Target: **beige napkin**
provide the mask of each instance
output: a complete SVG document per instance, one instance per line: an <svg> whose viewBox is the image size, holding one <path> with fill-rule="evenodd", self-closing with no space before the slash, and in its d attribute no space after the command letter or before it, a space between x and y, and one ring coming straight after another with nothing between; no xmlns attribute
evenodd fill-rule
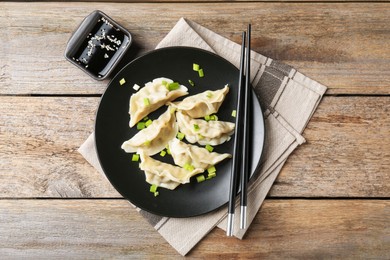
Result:
<svg viewBox="0 0 390 260"><path fill-rule="evenodd" d="M308 78L289 66L278 62L252 51L251 59L251 80L264 112L266 135L264 150L258 177L250 183L248 190L248 225L252 222L274 181L291 152L299 145L306 141L301 135L326 90L326 87ZM227 207L218 210L202 216L187 218L169 218L154 215L142 210L137 209L172 246L182 255L186 254L210 231L217 226L225 230L226 224ZM192 21L182 18L159 44L157 48L172 46L189 46L201 48L215 53L225 58L238 67L241 46L211 31ZM79 151L98 171L103 172L99 164L95 150L93 133L80 148ZM246 230L239 230L239 217L236 216L234 226L234 235L242 240ZM235 214L239 215L238 207Z"/></svg>

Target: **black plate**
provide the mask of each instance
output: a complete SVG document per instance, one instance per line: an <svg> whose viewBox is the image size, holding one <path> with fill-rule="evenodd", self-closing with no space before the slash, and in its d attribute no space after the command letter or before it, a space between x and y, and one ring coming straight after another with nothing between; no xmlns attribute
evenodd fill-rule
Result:
<svg viewBox="0 0 390 260"><path fill-rule="evenodd" d="M187 217L199 215L215 210L228 202L231 167L232 160L226 160L216 166L217 172L216 177L201 183L197 183L194 177L189 184L181 185L173 191L159 187L159 196L155 197L149 190L150 184L145 182L145 176L138 166L138 162L131 162L132 155L124 152L121 148L122 143L132 137L138 131L135 127L129 128L129 116L128 112L130 96L136 91L132 88L135 83L142 86L147 82L159 77L167 77L188 87L190 96L204 91L220 89L229 84L230 90L218 113L219 120L234 122L236 120L230 115L236 106L239 70L224 59L212 53L200 49L187 47L171 47L156 50L134 60L124 67L110 82L102 98L97 112L95 130L95 139L98 158L107 177L120 194L136 206L149 212L159 215L173 217ZM259 164L264 142L264 122L259 102L255 94L253 94L252 103L253 118L252 137L253 144L252 149L251 172L252 177ZM230 141L215 147L215 152L233 152L233 137ZM193 63L197 63L203 68L205 76L201 79L196 72L192 70ZM165 106L150 114L149 118L155 119L166 110ZM153 158L173 164L172 158L168 156L162 157L158 154ZM123 78L127 81L122 87L118 82ZM194 88L187 82L190 78L195 84Z"/></svg>

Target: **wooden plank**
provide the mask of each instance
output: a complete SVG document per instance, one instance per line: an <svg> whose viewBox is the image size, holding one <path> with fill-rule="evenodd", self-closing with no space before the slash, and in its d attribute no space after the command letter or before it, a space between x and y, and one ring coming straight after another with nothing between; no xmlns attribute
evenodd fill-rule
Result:
<svg viewBox="0 0 390 260"><path fill-rule="evenodd" d="M231 258L257 259L265 257L269 259L282 259L287 258L304 259L313 258L327 259L331 258L344 259L370 258L385 259L390 257L389 222L390 201L381 200L266 200L243 240L227 237L221 229L215 229L190 252L189 257L194 258L220 259ZM63 258L80 259L103 258L159 258L163 256L170 259L179 258L178 253L124 200L4 200L0 201L0 229L2 236L0 251L1 257L23 258Z"/></svg>
<svg viewBox="0 0 390 260"><path fill-rule="evenodd" d="M334 2L338 3L349 2L385 2L382 0L340 0L336 1L332 0L211 0L213 1L205 0L146 0L142 1L136 0L83 0L82 2L102 2L123 3L141 3L139 2L146 3L186 3L190 2L191 3L216 2L220 3L227 2L225 3L240 2L318 2L323 3L330 2L334 3ZM24 2L26 1L20 0L11 0L7 2ZM32 2L50 2L50 0L42 0L40 1L29 1ZM66 2L81 2L81 0L71 0ZM55 2L64 2L66 0L59 0Z"/></svg>
<svg viewBox="0 0 390 260"><path fill-rule="evenodd" d="M94 170L77 151L79 147L93 130L95 112L99 101L99 97L0 97L0 198L26 197L119 197L118 193L113 189L106 179ZM390 108L390 97L325 97L304 133L307 143L298 148L290 157L271 191L270 197L389 197L390 183L390 119L388 115Z"/></svg>
<svg viewBox="0 0 390 260"><path fill-rule="evenodd" d="M153 49L156 45L170 30L181 17L187 17L234 41L239 42L240 33L248 21L252 21L253 49L269 57L286 62L304 73L329 87L328 94L356 93L361 94L390 94L390 53L385 46L389 46L390 5L383 3L327 3L285 3L239 2L226 5L219 3L97 3L92 6L88 3L40 3L0 3L0 24L4 25L3 42L0 57L3 65L0 66L1 94L94 94L103 92L107 83L94 81L64 59L63 54L66 43L71 33L84 17L95 9L103 10L132 32L137 46L129 56L129 61L137 51L143 52ZM236 16L241 12L246 16Z"/></svg>
<svg viewBox="0 0 390 260"><path fill-rule="evenodd" d="M389 115L390 107L390 97L325 97L307 127L304 133L307 143L298 148L290 157L271 190L270 196L282 196L286 194L290 196L349 197L390 197L390 119Z"/></svg>
<svg viewBox="0 0 390 260"><path fill-rule="evenodd" d="M119 196L106 179L84 160L77 150L93 130L95 112L100 98L57 98L1 97L0 108L2 112L0 123L0 161L1 197L33 197L37 196L54 197L74 197Z"/></svg>

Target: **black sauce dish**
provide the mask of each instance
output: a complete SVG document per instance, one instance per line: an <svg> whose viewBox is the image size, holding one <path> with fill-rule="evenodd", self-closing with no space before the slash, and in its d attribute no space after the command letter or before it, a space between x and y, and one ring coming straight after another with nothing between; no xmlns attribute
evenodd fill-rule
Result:
<svg viewBox="0 0 390 260"><path fill-rule="evenodd" d="M108 77L123 57L132 44L132 38L130 32L116 22L104 13L102 11L96 10L85 18L71 36L67 44L65 52L65 56L67 60L82 70L96 80L102 80Z"/></svg>

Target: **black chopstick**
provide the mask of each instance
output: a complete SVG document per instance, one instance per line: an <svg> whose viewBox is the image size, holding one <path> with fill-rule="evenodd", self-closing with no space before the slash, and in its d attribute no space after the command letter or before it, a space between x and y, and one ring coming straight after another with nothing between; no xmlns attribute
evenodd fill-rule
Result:
<svg viewBox="0 0 390 260"><path fill-rule="evenodd" d="M234 135L233 159L232 164L230 184L230 189L228 209L227 232L227 236L232 236L233 232L234 215L235 207L235 199L237 191L237 185L238 177L240 169L239 165L241 157L240 154L241 132L241 110L243 94L244 75L245 43L245 38L246 34L244 31L242 34L242 41L240 61L240 70L238 86L238 93L236 113L236 127Z"/></svg>
<svg viewBox="0 0 390 260"><path fill-rule="evenodd" d="M249 176L249 140L250 118L251 93L250 88L250 61L251 43L250 45L251 37L251 25L248 23L246 45L247 45L246 50L245 85L245 90L243 118L243 140L242 145L243 158L241 166L241 188L240 207L241 211L240 218L240 229L245 229L247 225L247 184Z"/></svg>

